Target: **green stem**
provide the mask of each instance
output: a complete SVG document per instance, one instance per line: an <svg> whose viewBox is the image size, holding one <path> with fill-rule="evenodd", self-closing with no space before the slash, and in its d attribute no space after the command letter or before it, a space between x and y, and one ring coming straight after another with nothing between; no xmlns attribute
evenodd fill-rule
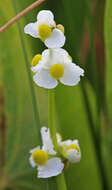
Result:
<svg viewBox="0 0 112 190"><path fill-rule="evenodd" d="M50 130L51 137L56 150L57 150L58 146L56 136L56 128L55 113L55 89L51 89L53 90L48 90L48 126ZM65 184L64 174L62 173L56 177L56 179L58 190L67 190L66 183Z"/></svg>
<svg viewBox="0 0 112 190"><path fill-rule="evenodd" d="M50 130L50 135L51 133L52 140L56 150L57 150L57 146L56 133L56 129L55 114L55 89L51 89L53 90L48 90L48 126Z"/></svg>
<svg viewBox="0 0 112 190"><path fill-rule="evenodd" d="M64 174L62 173L56 177L57 184L58 190L67 190L66 182L65 181Z"/></svg>

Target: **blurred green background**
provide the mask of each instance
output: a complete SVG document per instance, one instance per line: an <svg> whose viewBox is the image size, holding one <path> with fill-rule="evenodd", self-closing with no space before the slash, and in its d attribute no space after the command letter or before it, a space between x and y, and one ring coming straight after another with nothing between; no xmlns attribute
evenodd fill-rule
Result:
<svg viewBox="0 0 112 190"><path fill-rule="evenodd" d="M112 4L110 0L60 0L54 1L48 0L23 17L19 22L14 24L5 31L0 34L0 190L57 190L55 183L55 178L44 180L40 180L36 178L37 171L29 166L29 150L39 143L39 131L41 126L48 126L47 90L37 87L33 82L30 70L30 62L34 55L41 52L45 48L39 39L35 39L30 36L24 34L24 26L28 23L36 20L36 16L39 10L46 9L53 11L56 22L65 26L66 43L64 47L70 53L75 63L80 65L85 71L85 76L77 86L71 87L60 85L56 88L56 114L58 131L62 133L63 139L79 139L82 152L82 158L80 163L72 165L65 171L65 176L67 184L68 190L104 190L112 189L112 132L112 99L112 89L111 85L112 73L111 59L112 37L110 31L112 31ZM5 0L0 2L0 27L4 24L18 13L29 5L35 1L31 0ZM105 180L108 187L105 186Z"/></svg>

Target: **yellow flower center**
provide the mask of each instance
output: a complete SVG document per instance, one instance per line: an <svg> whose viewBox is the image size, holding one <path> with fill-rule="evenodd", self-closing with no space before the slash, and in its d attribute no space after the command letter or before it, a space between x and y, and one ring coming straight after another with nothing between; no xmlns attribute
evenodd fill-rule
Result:
<svg viewBox="0 0 112 190"><path fill-rule="evenodd" d="M73 144L69 145L67 148L67 150L74 149L78 151L79 153L79 147L77 145Z"/></svg>
<svg viewBox="0 0 112 190"><path fill-rule="evenodd" d="M72 57L69 55L68 57L71 61L72 63Z"/></svg>
<svg viewBox="0 0 112 190"><path fill-rule="evenodd" d="M43 165L47 162L48 158L48 154L42 150L35 150L32 154L33 162L34 160L35 164L39 165Z"/></svg>
<svg viewBox="0 0 112 190"><path fill-rule="evenodd" d="M32 60L31 64L32 66L36 66L42 58L43 57L39 54L37 54L37 56L36 54Z"/></svg>
<svg viewBox="0 0 112 190"><path fill-rule="evenodd" d="M43 40L44 40L50 36L52 31L50 27L48 25L42 24L44 25L40 25L38 29L38 33L39 35L42 39Z"/></svg>
<svg viewBox="0 0 112 190"><path fill-rule="evenodd" d="M64 69L63 65L59 64L54 64L54 65L50 67L50 73L52 77L58 79L62 77L64 73Z"/></svg>
<svg viewBox="0 0 112 190"><path fill-rule="evenodd" d="M64 26L60 24L59 24L55 27L57 28L63 32L64 34Z"/></svg>

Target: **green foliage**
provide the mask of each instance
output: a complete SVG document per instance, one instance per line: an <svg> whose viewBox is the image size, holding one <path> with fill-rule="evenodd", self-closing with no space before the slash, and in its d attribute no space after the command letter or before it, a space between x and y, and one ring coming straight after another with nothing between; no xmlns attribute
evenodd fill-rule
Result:
<svg viewBox="0 0 112 190"><path fill-rule="evenodd" d="M72 188L81 189L83 186L83 189L96 189L94 188L100 189L100 185L99 181L100 181L98 170L96 162L96 156L95 158L94 148L89 129L89 123L88 125L87 115L86 111L84 107L84 101L80 87L81 86L69 88L71 87L64 87L60 86L57 90L57 94L56 98L57 112L59 120L59 129L61 126L61 130L64 139L71 139L69 138L75 139L73 138L79 139L82 151L82 158L81 162L75 165L71 165L69 169L66 170L66 174L68 183L68 189L74 189ZM91 103L94 104L92 101L94 101L94 95L90 87L89 90L89 96L91 96ZM93 109L93 113L94 115L94 111ZM87 183L84 182L86 181Z"/></svg>
<svg viewBox="0 0 112 190"><path fill-rule="evenodd" d="M29 157L29 150L35 146L39 143L37 133L39 126L39 120L38 123L35 123L34 110L32 103L32 99L31 92L29 84L28 76L25 63L24 58L23 50L21 44L20 36L18 32L17 24L13 24L15 25L11 27L1 35L0 48L1 53L0 56L0 66L2 73L2 80L4 93L5 105L4 104L5 109L5 113L6 141L6 146L4 147L5 155L5 164L4 173L0 173L6 178L5 182L5 186L14 189L33 189L37 189L37 185L39 189L45 189L46 181L42 182L36 178L36 171L31 168L28 161ZM10 18L14 16L14 11L11 2L7 1L2 3L2 11L0 16L4 19L4 23ZM6 7L6 3L8 8L8 13ZM30 56L30 52L27 48L28 52ZM30 71L30 64L29 69Z"/></svg>
<svg viewBox="0 0 112 190"><path fill-rule="evenodd" d="M106 2L105 11L104 29L105 38L105 42L106 58L106 87L105 91L106 95L107 108L108 110L107 127L109 128L107 137L106 138L106 148L105 150L106 154L105 158L108 171L108 173L110 188L112 188L111 173L112 167L111 169L112 155L112 122L112 89L112 83L111 85L112 75L111 73L112 69L112 54L111 50L112 44L112 34L111 36L112 30L112 10L111 12L112 6L112 2L111 0L107 0Z"/></svg>
<svg viewBox="0 0 112 190"><path fill-rule="evenodd" d="M110 126L112 126L112 99L111 101L112 93L112 87L111 83L112 77L111 70L112 72L112 62L111 64L112 56L111 48L112 46L112 40L111 36L112 26L111 22L112 18L112 10L111 12L112 5L112 1L108 0L106 5L105 18L105 38L106 54L106 92L107 102L109 117Z"/></svg>
<svg viewBox="0 0 112 190"><path fill-rule="evenodd" d="M16 23L0 35L0 84L2 84L4 96L4 101L6 136L6 143L3 148L5 152L5 167L0 169L0 174L2 177L0 180L0 190L45 190L57 190L55 178L44 180L36 179L37 171L29 166L29 150L38 144L40 144L39 132L40 128L40 123L47 126L48 114L47 90L37 87L31 79L31 73L28 73L28 68L30 72L30 64L28 65L35 54L41 52L44 47L39 40L34 39L22 32L25 24L35 20L37 12L41 9L50 9L54 12L57 23L62 23L65 27L65 33L67 37L66 44L65 46L73 58L74 62L84 67L80 62L80 52L83 36L84 28L88 13L88 5L86 0L81 0L77 1L71 0L52 1L50 0L45 2L45 3L29 13L22 18L18 26ZM65 170L65 174L68 190L72 189L85 190L101 190L101 183L100 173L97 161L97 157L91 133L91 125L97 127L97 118L100 117L97 113L96 96L99 95L91 86L85 72L86 80L84 78L82 85L80 84L76 87L67 87L60 84L56 89L56 109L57 125L58 131L62 133L63 139L79 139L82 152L82 158L81 162L75 165L70 165L70 167ZM112 5L107 4L106 18L105 23L106 51L107 59L106 82L107 102L109 110L110 123L112 123L111 114L112 116L111 103L112 103L111 98L112 93L111 82L111 56L111 46L112 42L110 41L111 21L112 15L110 10ZM16 0L11 1L5 0L1 2L0 20L2 20L1 25L2 25L15 15L15 11L19 12L33 2L33 0L24 1ZM90 66L91 70L94 68L94 52L93 41L92 41L91 48L92 53L89 58L91 64ZM93 40L93 29L91 23L89 29L91 40ZM95 85L96 80L94 80L94 75L91 71L91 75ZM38 118L38 112L39 110L40 122ZM16 9L14 3L16 2ZM37 107L36 100L38 104Z"/></svg>

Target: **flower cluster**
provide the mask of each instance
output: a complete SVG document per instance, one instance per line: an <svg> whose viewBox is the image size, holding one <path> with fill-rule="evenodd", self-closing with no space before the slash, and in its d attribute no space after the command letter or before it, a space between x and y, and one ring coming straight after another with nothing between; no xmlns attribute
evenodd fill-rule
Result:
<svg viewBox="0 0 112 190"><path fill-rule="evenodd" d="M57 25L54 19L54 16L51 11L47 10L43 10L38 13L37 17L37 21L29 24L25 26L24 31L25 33L30 35L35 38L40 38L42 42L46 45L48 49L44 50L42 54L38 54L33 57L31 69L34 74L33 79L38 86L43 87L47 89L51 89L55 88L60 81L64 85L73 86L77 85L80 80L80 76L84 76L84 70L74 63L73 64L72 58L66 50L62 49L65 43L66 38L65 38L63 25L59 24ZM43 127L42 126L41 131L42 140L43 144L42 147L38 146L30 150L30 158L29 160L32 167L36 167L38 171L37 178L47 178L58 175L62 172L65 167L66 169L66 163L75 163L80 161L81 157L81 153L79 145L77 140L69 140L63 141L59 133L55 134L57 142L57 148L54 147L50 133L49 128Z"/></svg>
<svg viewBox="0 0 112 190"><path fill-rule="evenodd" d="M48 48L56 48L63 47L63 46L65 42L64 29L62 25L56 25L56 22L54 20L54 16L51 11L47 10L43 10L39 12L37 16L37 21L33 23L31 23L25 26L24 31L28 34L35 38L40 38L45 44Z"/></svg>
<svg viewBox="0 0 112 190"><path fill-rule="evenodd" d="M25 32L33 37L41 39L49 49L44 50L42 54L39 54L35 55L32 61L32 66L31 68L34 73L35 71L35 74L33 78L34 81L38 86L43 87L49 89L55 88L58 84L60 82L65 85L72 86L77 85L80 80L80 76L84 76L84 70L79 67L79 66L72 62L72 58L71 57L66 50L65 50L60 47L63 47L65 42L64 29L64 28L60 23L58 26L54 20L54 17L51 11L45 10L39 12L37 16L37 20L35 23L31 23L25 26L24 30Z"/></svg>
<svg viewBox="0 0 112 190"><path fill-rule="evenodd" d="M54 146L51 139L49 129L46 127L42 127L41 129L41 133L43 145L41 149L39 145L31 150L30 151L30 155L31 153L29 160L32 167L37 167L38 173L38 178L48 178L50 177L59 175L63 170L65 166L65 161L67 161L73 163L79 162L81 157L80 146L79 148L78 140L70 140L62 141L60 134L57 133L57 137L58 147L57 151L55 151Z"/></svg>

